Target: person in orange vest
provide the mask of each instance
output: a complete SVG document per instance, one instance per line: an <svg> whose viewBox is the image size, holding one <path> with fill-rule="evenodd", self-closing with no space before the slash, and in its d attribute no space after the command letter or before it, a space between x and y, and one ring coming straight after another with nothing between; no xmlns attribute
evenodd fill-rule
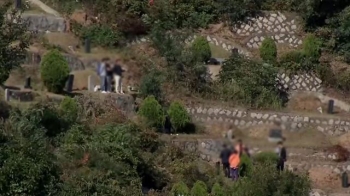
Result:
<svg viewBox="0 0 350 196"><path fill-rule="evenodd" d="M239 176L239 170L240 158L239 154L235 149L231 154L229 158L230 170L232 180L234 181L238 180Z"/></svg>

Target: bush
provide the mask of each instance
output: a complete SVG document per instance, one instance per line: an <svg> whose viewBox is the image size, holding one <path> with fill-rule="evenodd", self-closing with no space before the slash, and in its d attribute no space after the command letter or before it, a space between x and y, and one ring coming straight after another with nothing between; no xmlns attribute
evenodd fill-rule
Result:
<svg viewBox="0 0 350 196"><path fill-rule="evenodd" d="M242 178L236 183L234 183L230 189L230 195L258 196L275 195L296 195L305 196L309 195L309 193L311 186L309 181L307 175L300 175L294 174L290 171L286 171L281 173L276 169L275 165L258 164L253 167L252 173L254 173L254 176L246 178Z"/></svg>
<svg viewBox="0 0 350 196"><path fill-rule="evenodd" d="M189 194L189 189L185 183L183 182L177 182L179 183L175 183L172 188L171 191L171 195L174 196L180 196L178 195L188 196Z"/></svg>
<svg viewBox="0 0 350 196"><path fill-rule="evenodd" d="M225 193L222 187L217 183L215 183L212 188L211 193L212 196L225 196Z"/></svg>
<svg viewBox="0 0 350 196"><path fill-rule="evenodd" d="M208 194L207 190L208 192L206 184L202 181L196 181L194 185L191 190L191 196L201 196L206 195Z"/></svg>
<svg viewBox="0 0 350 196"><path fill-rule="evenodd" d="M336 76L334 72L329 64L321 63L316 68L316 73L319 78L322 82L322 85L328 87L336 87L337 89L337 81L338 83Z"/></svg>
<svg viewBox="0 0 350 196"><path fill-rule="evenodd" d="M272 152L263 152L256 154L253 158L254 162L261 164L270 164L274 165L277 164L278 158L277 154Z"/></svg>
<svg viewBox="0 0 350 196"><path fill-rule="evenodd" d="M164 113L163 112L162 107L155 98L154 96L150 96L143 100L143 101L139 109L138 114L143 117L147 120L146 124L152 127L160 128L161 127L164 125L165 117Z"/></svg>
<svg viewBox="0 0 350 196"><path fill-rule="evenodd" d="M123 39L122 35L118 32L112 29L110 26L106 25L93 24L88 26L82 26L79 24L75 23L71 26L73 26L73 30L76 35L83 41L87 38L89 38L92 44L96 45L97 46L110 47L117 46Z"/></svg>
<svg viewBox="0 0 350 196"><path fill-rule="evenodd" d="M65 97L60 104L61 115L67 120L73 123L73 122L77 121L78 116L79 108L77 101L74 99L69 97Z"/></svg>
<svg viewBox="0 0 350 196"><path fill-rule="evenodd" d="M345 72L341 72L338 77L337 80L338 81L337 85L340 90L346 91L350 91L350 71L343 71Z"/></svg>
<svg viewBox="0 0 350 196"><path fill-rule="evenodd" d="M265 65L240 55L233 55L223 63L222 68L219 74L220 81L218 88L216 89L221 99L228 101L235 101L239 104L243 104L251 107L260 108L269 107L280 108L283 104L283 100L281 94L276 85L277 69L273 66L269 65Z"/></svg>
<svg viewBox="0 0 350 196"><path fill-rule="evenodd" d="M299 72L315 72L318 65L318 64L313 58L306 56L304 52L302 51L291 51L281 56L279 64L280 64L280 67L284 68L286 71L292 74L296 74Z"/></svg>
<svg viewBox="0 0 350 196"><path fill-rule="evenodd" d="M239 172L240 176L245 177L251 177L252 173L253 166L251 158L246 155L247 154L242 154L239 167Z"/></svg>
<svg viewBox="0 0 350 196"><path fill-rule="evenodd" d="M264 62L272 63L276 62L277 54L277 47L274 40L271 38L268 38L264 39L259 49L260 55L260 56Z"/></svg>
<svg viewBox="0 0 350 196"><path fill-rule="evenodd" d="M211 50L208 41L203 37L197 37L192 44L192 51L194 54L194 55L198 62L207 62L211 57Z"/></svg>
<svg viewBox="0 0 350 196"><path fill-rule="evenodd" d="M3 101L0 101L0 122L3 119L7 119L10 115L11 107L12 109L11 104L10 106L7 102Z"/></svg>
<svg viewBox="0 0 350 196"><path fill-rule="evenodd" d="M305 55L305 56L310 58L313 60L318 61L321 55L321 48L322 44L320 40L314 35L312 34L308 34L305 38L303 42L303 52Z"/></svg>
<svg viewBox="0 0 350 196"><path fill-rule="evenodd" d="M156 71L152 70L152 71L147 74L148 75L143 76L141 80L140 91L141 96L145 97L150 96L154 96L160 103L162 99L161 79L161 73L158 71Z"/></svg>
<svg viewBox="0 0 350 196"><path fill-rule="evenodd" d="M51 50L44 56L41 62L41 66L40 68L41 74L41 78L44 84L49 92L57 93L62 92L68 78L70 70L66 59L62 56L58 50Z"/></svg>
<svg viewBox="0 0 350 196"><path fill-rule="evenodd" d="M173 102L168 109L168 114L171 122L176 132L181 131L187 124L191 122L191 118L186 109L181 103L177 102Z"/></svg>

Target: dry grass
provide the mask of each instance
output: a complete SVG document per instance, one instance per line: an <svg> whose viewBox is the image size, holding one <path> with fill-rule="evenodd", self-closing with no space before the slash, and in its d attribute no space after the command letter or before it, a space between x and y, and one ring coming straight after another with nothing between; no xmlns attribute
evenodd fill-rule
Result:
<svg viewBox="0 0 350 196"><path fill-rule="evenodd" d="M226 59L230 57L230 52L229 52L225 50L222 47L218 46L214 45L216 44L209 43L209 44L211 51L212 55L211 56L215 58L226 58Z"/></svg>

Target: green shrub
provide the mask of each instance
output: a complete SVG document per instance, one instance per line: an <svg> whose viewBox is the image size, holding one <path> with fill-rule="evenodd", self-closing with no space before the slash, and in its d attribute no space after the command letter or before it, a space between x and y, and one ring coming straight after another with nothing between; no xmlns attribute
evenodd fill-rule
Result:
<svg viewBox="0 0 350 196"><path fill-rule="evenodd" d="M340 73L337 79L337 84L339 89L345 91L350 91L350 73L349 71L345 71L341 73Z"/></svg>
<svg viewBox="0 0 350 196"><path fill-rule="evenodd" d="M154 96L148 96L148 97L144 99L139 109L138 114L143 117L147 120L146 124L152 127L156 127L159 128L163 126L165 120L165 116L163 112L162 107L155 98Z"/></svg>
<svg viewBox="0 0 350 196"><path fill-rule="evenodd" d="M71 122L75 122L76 121L78 117L79 107L77 101L74 99L69 97L65 97L60 104L61 115L67 119L67 120Z"/></svg>
<svg viewBox="0 0 350 196"><path fill-rule="evenodd" d="M329 64L321 63L316 68L316 73L319 78L322 82L322 86L323 85L327 87L333 87L337 88L337 81L338 83L336 76L334 72Z"/></svg>
<svg viewBox="0 0 350 196"><path fill-rule="evenodd" d="M7 119L9 117L10 113L12 107L8 103L4 101L0 101L0 122L3 119Z"/></svg>
<svg viewBox="0 0 350 196"><path fill-rule="evenodd" d="M278 158L277 154L272 152L263 152L259 153L255 155L254 154L253 160L254 158L254 162L261 164L277 164Z"/></svg>
<svg viewBox="0 0 350 196"><path fill-rule="evenodd" d="M244 177L247 176L245 177L250 177L252 173L252 170L253 166L251 158L246 155L247 154L242 154L241 158L240 159L239 172L240 176Z"/></svg>
<svg viewBox="0 0 350 196"><path fill-rule="evenodd" d="M277 55L277 47L274 40L271 38L268 38L264 39L259 49L260 55L260 56L264 62L273 63L276 61Z"/></svg>
<svg viewBox="0 0 350 196"><path fill-rule="evenodd" d="M205 183L202 181L196 181L194 185L191 190L191 196L200 196L207 195L208 193L207 187Z"/></svg>
<svg viewBox="0 0 350 196"><path fill-rule="evenodd" d="M212 188L211 193L212 196L225 196L225 193L222 187L217 183L215 183Z"/></svg>
<svg viewBox="0 0 350 196"><path fill-rule="evenodd" d="M155 71L153 70L141 78L140 92L141 96L145 97L149 96L153 96L159 101L163 100L162 99L161 79L161 74L159 71Z"/></svg>
<svg viewBox="0 0 350 196"><path fill-rule="evenodd" d="M282 55L282 56L279 63L281 68L282 67L288 72L295 74L299 72L315 72L318 65L318 64L313 58L306 56L304 52L302 51L292 51Z"/></svg>
<svg viewBox="0 0 350 196"><path fill-rule="evenodd" d="M305 56L310 58L313 60L319 61L318 60L321 55L321 48L322 44L320 40L314 35L312 34L308 34L305 38L303 42L303 52L305 55Z"/></svg>
<svg viewBox="0 0 350 196"><path fill-rule="evenodd" d="M120 33L111 28L111 26L97 24L93 24L88 26L83 26L77 23L73 23L72 28L72 30L76 36L80 38L83 42L87 38L89 38L92 44L98 46L107 47L111 47L116 46L124 39Z"/></svg>
<svg viewBox="0 0 350 196"><path fill-rule="evenodd" d="M189 194L189 189L185 183L183 182L177 182L179 183L175 183L172 188L171 191L171 195L174 196L181 196L179 195L188 196Z"/></svg>
<svg viewBox="0 0 350 196"><path fill-rule="evenodd" d="M207 38L201 37L197 37L192 44L192 51L199 63L200 62L207 62L211 57L211 51L209 43L206 39Z"/></svg>
<svg viewBox="0 0 350 196"><path fill-rule="evenodd" d="M172 102L168 110L168 114L171 122L176 132L181 131L181 129L185 127L187 124L191 122L191 118L186 109L181 103L177 102Z"/></svg>
<svg viewBox="0 0 350 196"><path fill-rule="evenodd" d="M46 53L41 62L41 66L40 68L41 74L41 78L44 84L49 92L57 93L62 92L68 78L70 70L67 61L64 57L58 50L53 50Z"/></svg>
<svg viewBox="0 0 350 196"><path fill-rule="evenodd" d="M286 171L281 173L277 170L275 165L256 164L251 172L255 174L251 177L246 178L242 178L236 183L234 183L230 189L230 195L258 196L275 195L296 195L305 196L309 195L309 192L311 187L307 175L294 174L290 171Z"/></svg>

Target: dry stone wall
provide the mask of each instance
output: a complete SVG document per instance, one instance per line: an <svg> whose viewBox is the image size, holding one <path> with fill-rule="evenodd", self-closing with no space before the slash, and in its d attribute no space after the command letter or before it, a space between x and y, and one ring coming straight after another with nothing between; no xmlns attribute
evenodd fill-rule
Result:
<svg viewBox="0 0 350 196"><path fill-rule="evenodd" d="M280 12L274 13L270 13L264 12L259 16L252 18L247 18L245 22L239 25L237 25L233 28L233 32L239 37L245 40L245 45L249 48L257 49L261 45L262 41L268 37L272 38L277 43L282 44L286 44L292 47L297 47L302 44L302 40L300 36L297 35L297 30L300 28L297 21L298 19L294 16L288 16Z"/></svg>
<svg viewBox="0 0 350 196"><path fill-rule="evenodd" d="M253 111L242 109L230 109L207 107L193 107L191 108L187 108L187 110L192 116L195 121L206 123L220 122L223 123L233 124L238 127L243 129L264 124L273 124L276 122L280 122L283 130L295 131L299 130L303 130L312 128L322 132L329 135L341 135L350 131L350 120L334 116L334 117L327 116L321 117L323 116L311 116L289 113L266 112L260 111Z"/></svg>
<svg viewBox="0 0 350 196"><path fill-rule="evenodd" d="M175 139L172 141L175 146L177 146L187 152L197 153L200 159L210 162L217 162L219 159L219 155L223 145L223 140L215 139L199 139L187 140ZM309 157L309 159L305 161L291 162L290 161L286 163L286 168L291 171L307 171L313 167L324 167L331 168L335 173L340 174L345 171L350 172L350 162L341 163L331 162L331 159L322 159L324 160L310 162L310 158L314 160L315 157L306 156L305 159ZM250 148L252 149L250 153L253 155L261 152L256 148ZM289 153L288 156L290 159L293 155ZM320 155L323 156L325 155Z"/></svg>
<svg viewBox="0 0 350 196"><path fill-rule="evenodd" d="M289 75L284 73L280 73L277 77L279 82L281 83L281 87L283 87L283 89L287 89L291 91L307 91L318 92L322 92L322 80L317 77L317 76L311 74L307 74Z"/></svg>
<svg viewBox="0 0 350 196"><path fill-rule="evenodd" d="M30 31L45 32L49 31L52 32L65 32L66 30L66 23L64 19L65 18L59 17L46 15L38 14L32 14L24 13L23 15L22 13L22 18L28 22L28 28Z"/></svg>

